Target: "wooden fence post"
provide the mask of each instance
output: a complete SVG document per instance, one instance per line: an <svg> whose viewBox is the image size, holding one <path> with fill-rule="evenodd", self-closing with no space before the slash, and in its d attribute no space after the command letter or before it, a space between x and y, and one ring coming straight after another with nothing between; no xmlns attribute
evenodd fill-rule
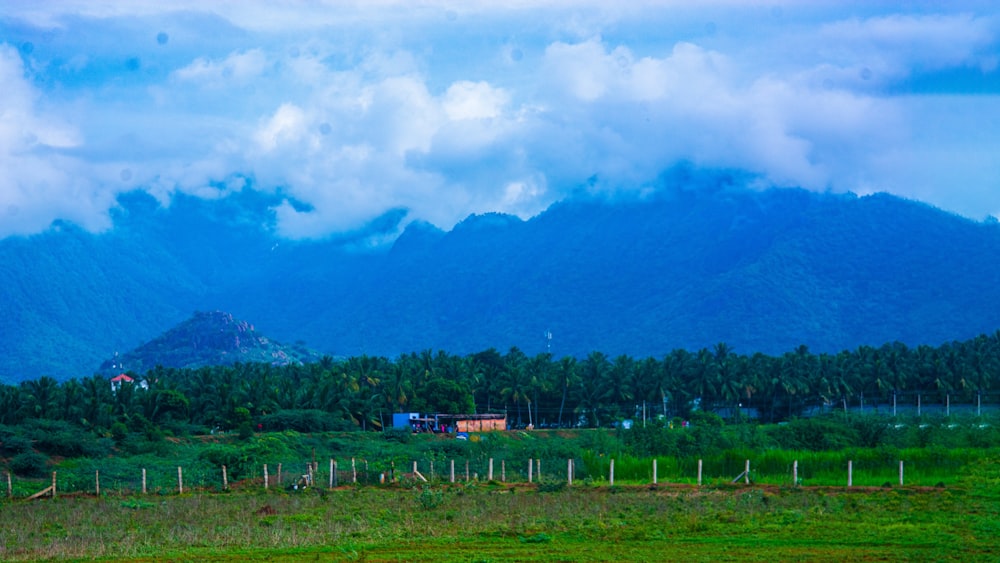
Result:
<svg viewBox="0 0 1000 563"><path fill-rule="evenodd" d="M899 460L899 485L902 486L904 485L904 464L903 460Z"/></svg>
<svg viewBox="0 0 1000 563"><path fill-rule="evenodd" d="M264 487L266 491L269 487L269 481L268 468L267 464L263 465Z"/></svg>
<svg viewBox="0 0 1000 563"><path fill-rule="evenodd" d="M750 461L748 458L745 462L745 466L744 479L746 485L750 485Z"/></svg>
<svg viewBox="0 0 1000 563"><path fill-rule="evenodd" d="M609 480L609 482L610 486L614 486L614 460L613 457L610 461Z"/></svg>
<svg viewBox="0 0 1000 563"><path fill-rule="evenodd" d="M57 472L53 471L55 472L52 472L52 486L51 484L52 490L52 498L56 498L57 494L57 490L56 486L57 482Z"/></svg>
<svg viewBox="0 0 1000 563"><path fill-rule="evenodd" d="M656 485L658 481L657 470L657 460L655 457L652 461L652 481L654 485Z"/></svg>
<svg viewBox="0 0 1000 563"><path fill-rule="evenodd" d="M470 461L466 460L465 467L465 478L466 482L470 482L469 462Z"/></svg>
<svg viewBox="0 0 1000 563"><path fill-rule="evenodd" d="M329 461L329 483L328 487L332 489L335 485L334 486L335 480L335 475L336 471L335 466L335 461L331 458Z"/></svg>
<svg viewBox="0 0 1000 563"><path fill-rule="evenodd" d="M852 488L853 484L853 461L849 459L848 464L848 469L847 486Z"/></svg>
<svg viewBox="0 0 1000 563"><path fill-rule="evenodd" d="M703 460L699 458L697 468L697 485L700 486L702 485L702 478Z"/></svg>
<svg viewBox="0 0 1000 563"><path fill-rule="evenodd" d="M533 462L534 461L529 458L528 465L528 482L529 484L533 482Z"/></svg>
<svg viewBox="0 0 1000 563"><path fill-rule="evenodd" d="M569 458L567 465L567 481L568 485L572 485L573 477L573 458Z"/></svg>
<svg viewBox="0 0 1000 563"><path fill-rule="evenodd" d="M222 465L222 474L223 486L223 490L228 490L228 480L227 469L226 465Z"/></svg>
<svg viewBox="0 0 1000 563"><path fill-rule="evenodd" d="M183 494L183 488L182 467L180 466L177 467L178 486L179 494Z"/></svg>
<svg viewBox="0 0 1000 563"><path fill-rule="evenodd" d="M792 475L793 479L793 486L797 486L798 484L798 462L796 459L793 463Z"/></svg>
<svg viewBox="0 0 1000 563"><path fill-rule="evenodd" d="M142 467L142 493L145 495L147 492L147 488L146 469Z"/></svg>
<svg viewBox="0 0 1000 563"><path fill-rule="evenodd" d="M455 460L453 459L451 460L450 461L450 474L449 479L450 483L455 483Z"/></svg>
<svg viewBox="0 0 1000 563"><path fill-rule="evenodd" d="M351 462L352 472L352 483L357 483L357 476L356 459L352 458Z"/></svg>
<svg viewBox="0 0 1000 563"><path fill-rule="evenodd" d="M307 466L308 483L307 486L314 486L314 463L308 463Z"/></svg>
<svg viewBox="0 0 1000 563"><path fill-rule="evenodd" d="M100 497L100 485L99 470L95 470L95 492L96 496Z"/></svg>
<svg viewBox="0 0 1000 563"><path fill-rule="evenodd" d="M542 480L542 475L540 462L540 458L536 458L536 476L539 482L543 481Z"/></svg>
<svg viewBox="0 0 1000 563"><path fill-rule="evenodd" d="M493 458L489 458L488 467L488 474L487 481L493 481Z"/></svg>

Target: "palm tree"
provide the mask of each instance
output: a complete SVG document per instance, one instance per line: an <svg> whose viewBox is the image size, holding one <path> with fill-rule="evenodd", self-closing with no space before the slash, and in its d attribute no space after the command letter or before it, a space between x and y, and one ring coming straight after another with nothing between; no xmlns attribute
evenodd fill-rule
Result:
<svg viewBox="0 0 1000 563"><path fill-rule="evenodd" d="M561 399L558 414L558 419L557 423L559 427L563 427L563 415L569 390L578 380L576 359L570 356L565 356L559 360L557 369L550 372L555 376L554 387L561 390Z"/></svg>
<svg viewBox="0 0 1000 563"><path fill-rule="evenodd" d="M609 395L609 389L607 382L611 369L611 364L603 353L594 351L580 364L580 384L575 388L577 403L575 411L578 415L586 416L593 427L600 427L602 413L606 408Z"/></svg>
<svg viewBox="0 0 1000 563"><path fill-rule="evenodd" d="M518 348L512 347L504 359L503 369L499 376L502 384L500 391L501 399L506 403L513 402L517 409L517 424L522 425L521 406L522 402L530 402L530 387L531 377L526 368L527 358Z"/></svg>

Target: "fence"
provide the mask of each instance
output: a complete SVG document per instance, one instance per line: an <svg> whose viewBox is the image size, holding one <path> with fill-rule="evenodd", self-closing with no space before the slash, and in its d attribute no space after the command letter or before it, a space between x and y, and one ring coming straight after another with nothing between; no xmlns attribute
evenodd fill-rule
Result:
<svg viewBox="0 0 1000 563"><path fill-rule="evenodd" d="M60 494L115 495L171 495L198 492L221 492L233 489L250 490L289 490L354 486L400 486L484 482L532 484L553 483L592 485L721 485L726 483L831 486L939 486L955 483L964 465L993 454L985 451L977 455L967 450L925 453L903 450L911 459L890 459L885 452L859 450L851 452L767 452L751 457L732 452L710 458L649 458L615 457L588 454L578 459L497 459L493 458L426 460L401 463L353 458L259 464L234 473L226 466L126 467L122 465L61 468L49 478L23 479L6 472L6 498L54 497Z"/></svg>

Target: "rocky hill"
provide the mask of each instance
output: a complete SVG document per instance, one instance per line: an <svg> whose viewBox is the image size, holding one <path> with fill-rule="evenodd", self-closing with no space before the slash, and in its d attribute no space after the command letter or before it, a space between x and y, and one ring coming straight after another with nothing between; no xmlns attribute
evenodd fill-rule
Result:
<svg viewBox="0 0 1000 563"><path fill-rule="evenodd" d="M205 366L255 362L282 365L311 362L319 358L319 354L300 346L285 346L257 333L252 324L235 318L229 313L215 311L211 312L196 312L193 317L179 324L158 337L124 354L118 354L101 365L98 372L108 375L129 371L141 374L157 365L174 368L196 368Z"/></svg>

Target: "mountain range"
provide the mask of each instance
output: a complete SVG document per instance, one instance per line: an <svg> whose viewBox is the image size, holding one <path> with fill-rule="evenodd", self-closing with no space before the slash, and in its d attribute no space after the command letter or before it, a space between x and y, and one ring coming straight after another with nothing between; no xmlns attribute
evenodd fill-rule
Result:
<svg viewBox="0 0 1000 563"><path fill-rule="evenodd" d="M272 210L282 196L248 189L207 200L178 194L166 208L142 192L123 195L113 213L114 228L97 235L60 222L40 235L0 239L0 378L8 383L50 375L60 379L94 374L105 360L153 339L199 311L223 310L248 321L273 338L335 356L398 354L436 348L459 354L517 346L525 352L581 356L593 351L659 357L676 348L699 349L723 341L739 353L781 354L803 344L820 353L894 341L935 345L1000 329L1000 224L972 221L917 202L882 194L862 197L791 189L751 190L722 173L712 176L674 178L650 194L612 198L581 195L556 204L530 220L499 214L472 215L447 232L420 221L411 222L390 245L371 244L394 236L407 213L393 209L363 230L320 240L287 240L277 234Z"/></svg>

